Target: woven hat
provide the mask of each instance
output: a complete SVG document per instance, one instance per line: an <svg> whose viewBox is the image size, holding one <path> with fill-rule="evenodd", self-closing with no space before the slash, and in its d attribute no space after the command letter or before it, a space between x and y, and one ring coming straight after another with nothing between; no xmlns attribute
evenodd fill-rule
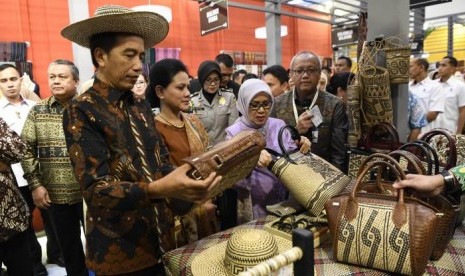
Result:
<svg viewBox="0 0 465 276"><path fill-rule="evenodd" d="M141 11L136 11L125 7L114 5L106 5L96 9L93 17L74 23L64 28L61 32L62 36L84 47L89 48L90 40L93 35L101 33L110 32L132 33L141 37L144 39L145 47L147 49L162 41L168 33L169 25L166 19L159 14L153 12Z"/></svg>
<svg viewBox="0 0 465 276"><path fill-rule="evenodd" d="M291 248L293 244L289 240L273 235L263 230L255 229L244 229L233 233L229 240L213 246L205 250L195 257L192 263L191 268L193 275L213 275L217 276L228 275L236 275L270 258Z"/></svg>

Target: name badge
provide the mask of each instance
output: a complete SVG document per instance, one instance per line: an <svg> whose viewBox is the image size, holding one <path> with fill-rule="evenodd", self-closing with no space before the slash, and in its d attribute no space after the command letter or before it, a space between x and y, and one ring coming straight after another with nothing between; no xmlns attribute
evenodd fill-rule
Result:
<svg viewBox="0 0 465 276"><path fill-rule="evenodd" d="M220 106L224 106L226 103L226 99L222 96L219 100L219 104Z"/></svg>

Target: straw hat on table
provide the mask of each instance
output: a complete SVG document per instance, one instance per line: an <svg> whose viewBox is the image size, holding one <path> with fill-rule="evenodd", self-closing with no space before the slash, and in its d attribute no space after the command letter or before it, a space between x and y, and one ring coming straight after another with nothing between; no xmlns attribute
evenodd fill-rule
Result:
<svg viewBox="0 0 465 276"><path fill-rule="evenodd" d="M114 5L106 5L96 9L93 17L74 23L64 28L61 32L62 36L86 48L90 48L90 40L92 36L101 33L111 32L120 33L130 33L142 37L144 41L146 49L150 48L164 39L168 33L169 25L166 19L159 14L153 12L141 11L136 11L125 7Z"/></svg>
<svg viewBox="0 0 465 276"><path fill-rule="evenodd" d="M291 241L285 239L271 234L263 230L255 229L242 229L232 234L228 241L225 241L209 248L200 253L192 262L191 269L193 275L213 275L217 276L228 275L236 275L258 264L271 258L276 255L285 251L292 247Z"/></svg>

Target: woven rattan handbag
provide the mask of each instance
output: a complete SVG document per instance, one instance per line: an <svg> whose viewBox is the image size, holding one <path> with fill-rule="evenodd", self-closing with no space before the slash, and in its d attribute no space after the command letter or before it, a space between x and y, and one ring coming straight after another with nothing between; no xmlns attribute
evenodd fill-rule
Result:
<svg viewBox="0 0 465 276"><path fill-rule="evenodd" d="M263 135L258 130L246 130L239 133L229 140L218 143L214 148L204 153L184 158L183 161L192 165L193 169L188 172L188 175L194 179L205 179L213 171L222 176L222 180L211 193L210 197L214 197L228 188L232 187L236 182L245 178L249 175L256 165L260 156L260 152L264 149L266 142Z"/></svg>
<svg viewBox="0 0 465 276"><path fill-rule="evenodd" d="M439 157L440 163L440 169L449 169L457 165L457 156L456 141L452 133L445 129L434 129L429 131L421 136L420 140L424 141L430 144L436 151Z"/></svg>
<svg viewBox="0 0 465 276"><path fill-rule="evenodd" d="M404 189L399 189L397 196L367 193L357 193L359 186L362 182L363 176L373 168L378 167L395 173L397 179L404 179L405 175L399 164L391 157L384 155L383 159L390 161L379 160L372 162L367 162L358 176L353 190L349 193L334 197L325 204L333 246L334 257L340 262L349 263L396 273L415 275L422 275L425 269L434 244L438 221L436 208L416 198L404 197ZM392 183L392 181L386 181L378 177L376 185Z"/></svg>
<svg viewBox="0 0 465 276"><path fill-rule="evenodd" d="M426 169L426 175L434 175L439 173L439 159L436 151L431 145L426 142L421 140L416 140L418 141L409 142L402 145L399 149L401 150L405 150L409 151L413 153L420 158L420 161Z"/></svg>
<svg viewBox="0 0 465 276"><path fill-rule="evenodd" d="M456 201L448 195L443 194L430 198L426 198L418 197L413 190L409 190L406 194L406 196L415 197L435 207L438 211L438 226L437 233L430 259L433 260L439 260L442 256L445 250L453 236L454 232L454 227L452 227L456 221L459 209ZM396 150L389 153L389 155L398 161L402 169L406 172L424 175L427 171L418 157L412 153L404 150ZM396 196L398 191L388 183L381 183L378 181L367 181L359 185L359 189L369 193L375 193ZM373 154L362 164L362 168L367 166L371 162L383 160L384 161L391 162L391 160L386 158L385 155L379 154ZM391 176L386 172L378 169L377 175L389 178Z"/></svg>
<svg viewBox="0 0 465 276"><path fill-rule="evenodd" d="M363 137L359 142L359 147L350 149L348 154L349 156L349 166L348 175L355 179L357 176L361 165L366 158L373 153L378 152L387 153L391 151L396 150L401 144L399 140L399 136L397 130L391 123L381 122L369 128L366 133ZM365 176L366 181L370 176Z"/></svg>
<svg viewBox="0 0 465 276"><path fill-rule="evenodd" d="M324 216L324 203L332 197L340 193L350 182L350 178L343 173L333 165L322 158L314 154L303 154L298 150L291 153L287 152L283 145L282 138L284 130L288 128L291 132L293 141L298 139L299 135L296 129L290 126L286 126L280 129L278 137L281 150L285 154L279 158L269 166L271 170L287 188L292 196L302 205L308 210L310 216L319 217ZM271 153L278 155L275 151Z"/></svg>
<svg viewBox="0 0 465 276"><path fill-rule="evenodd" d="M454 167L458 164L463 164L457 161L465 161L465 138L461 135L456 135L445 129L434 129L422 135L421 139L427 142L436 150L440 160L440 170L445 169L450 169ZM453 197L460 206L460 211L458 217L456 221L456 226L461 225L465 217L465 194L463 195L459 192L455 194L454 193Z"/></svg>

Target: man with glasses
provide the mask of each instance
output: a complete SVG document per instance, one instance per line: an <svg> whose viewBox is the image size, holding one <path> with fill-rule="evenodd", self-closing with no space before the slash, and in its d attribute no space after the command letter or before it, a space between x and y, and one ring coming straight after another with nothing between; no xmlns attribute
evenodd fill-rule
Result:
<svg viewBox="0 0 465 276"><path fill-rule="evenodd" d="M282 119L289 125L296 127L300 134L305 136L312 141L311 151L327 160L344 172L347 170L346 153L346 144L348 132L348 120L343 102L337 97L325 91L318 91L317 86L321 73L321 66L320 61L316 54L307 51L303 51L295 55L292 60L290 66L290 76L293 80L295 84L294 90L290 93L285 93L275 99L275 104L271 116Z"/></svg>

